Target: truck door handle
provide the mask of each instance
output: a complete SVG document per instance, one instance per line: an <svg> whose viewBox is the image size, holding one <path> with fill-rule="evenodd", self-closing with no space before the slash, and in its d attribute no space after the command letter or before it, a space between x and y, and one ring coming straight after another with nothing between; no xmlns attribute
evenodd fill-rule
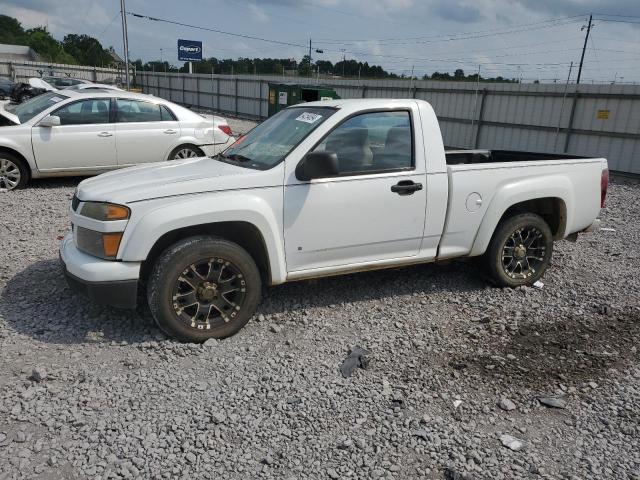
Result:
<svg viewBox="0 0 640 480"><path fill-rule="evenodd" d="M99 137L109 137L113 136L113 134L109 132L103 131L98 134Z"/></svg>
<svg viewBox="0 0 640 480"><path fill-rule="evenodd" d="M177 131L173 129L167 129L162 133L169 134L173 134L177 133Z"/></svg>
<svg viewBox="0 0 640 480"><path fill-rule="evenodd" d="M410 180L402 180L398 184L391 186L391 191L398 194L403 196L412 194L416 191L422 190L423 187L421 183L415 183Z"/></svg>

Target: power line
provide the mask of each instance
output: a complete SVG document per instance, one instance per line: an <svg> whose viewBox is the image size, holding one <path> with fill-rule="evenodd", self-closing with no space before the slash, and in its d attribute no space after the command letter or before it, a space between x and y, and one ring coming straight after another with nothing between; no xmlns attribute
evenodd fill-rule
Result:
<svg viewBox="0 0 640 480"><path fill-rule="evenodd" d="M443 41L451 41L480 38L491 36L522 32L525 31L542 29L565 25L577 22L579 17L584 17L584 15L576 15L568 17L564 17L537 22L526 24L516 25L507 29L497 29L454 33L425 36L394 38L372 39L319 39L319 43L326 44L348 44L368 42L377 42L381 44L388 44L385 42L402 42L410 40L416 40L416 42L394 43L387 43L390 44L401 45L411 43L433 43Z"/></svg>
<svg viewBox="0 0 640 480"><path fill-rule="evenodd" d="M289 42L275 40L243 34L235 33L212 28L198 26L170 20L129 12L125 12L129 15L139 18L157 22L161 22L191 28L237 37L242 38L256 40L276 44L296 47L303 48L307 48L303 45Z"/></svg>

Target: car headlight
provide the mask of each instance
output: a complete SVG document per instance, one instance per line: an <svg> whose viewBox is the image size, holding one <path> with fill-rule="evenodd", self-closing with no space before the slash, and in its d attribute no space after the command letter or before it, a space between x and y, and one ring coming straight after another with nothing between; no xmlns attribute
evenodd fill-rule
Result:
<svg viewBox="0 0 640 480"><path fill-rule="evenodd" d="M106 221L125 220L130 217L130 211L127 207L120 205L108 203L94 202L85 202L81 210L80 215L100 221Z"/></svg>
<svg viewBox="0 0 640 480"><path fill-rule="evenodd" d="M102 232L86 228L76 225L76 244L79 249L91 255L101 258L111 260L116 258L123 232ZM130 208L120 205L103 202L83 202L79 215L96 220L105 222L127 220L130 216Z"/></svg>

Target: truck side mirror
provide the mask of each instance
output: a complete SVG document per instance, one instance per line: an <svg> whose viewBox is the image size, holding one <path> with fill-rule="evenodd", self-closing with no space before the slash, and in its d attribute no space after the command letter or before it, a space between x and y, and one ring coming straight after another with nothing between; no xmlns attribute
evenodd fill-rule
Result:
<svg viewBox="0 0 640 480"><path fill-rule="evenodd" d="M296 167L295 174L297 179L303 181L308 181L315 178L319 178L332 177L338 175L338 161L336 152L324 151L309 152Z"/></svg>
<svg viewBox="0 0 640 480"><path fill-rule="evenodd" d="M61 121L59 116L53 115L48 115L42 119L38 124L38 126L43 127L48 127L48 128L61 125Z"/></svg>

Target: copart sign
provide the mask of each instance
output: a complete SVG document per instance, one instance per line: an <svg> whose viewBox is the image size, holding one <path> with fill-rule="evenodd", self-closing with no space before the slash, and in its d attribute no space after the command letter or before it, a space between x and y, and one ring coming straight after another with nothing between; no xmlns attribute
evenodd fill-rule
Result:
<svg viewBox="0 0 640 480"><path fill-rule="evenodd" d="M178 61L198 61L202 60L202 41L185 40L179 39L177 44L178 48Z"/></svg>

